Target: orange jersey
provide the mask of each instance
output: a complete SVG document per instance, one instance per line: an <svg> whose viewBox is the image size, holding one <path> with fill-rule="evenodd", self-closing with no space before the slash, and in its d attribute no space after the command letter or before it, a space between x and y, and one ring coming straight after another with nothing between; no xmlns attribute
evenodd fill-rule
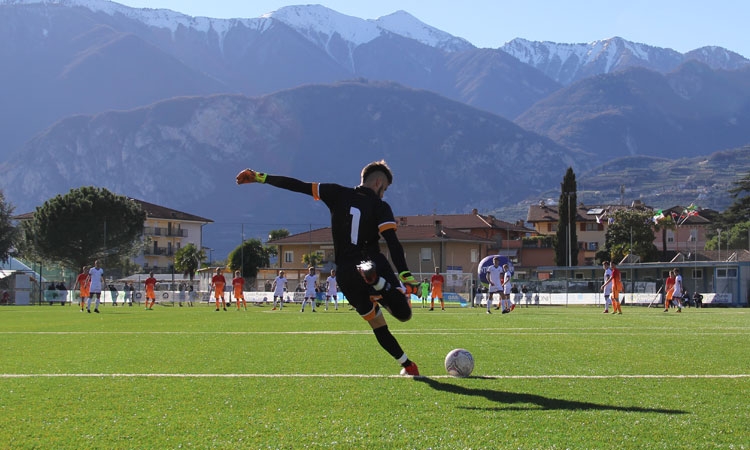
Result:
<svg viewBox="0 0 750 450"><path fill-rule="evenodd" d="M623 291L623 287L621 279L621 273L616 267L612 269L613 296L615 299L618 298L619 293Z"/></svg>
<svg viewBox="0 0 750 450"><path fill-rule="evenodd" d="M436 274L431 277L432 293L432 298L442 298L443 294L442 295L442 290L444 282L444 278L441 274Z"/></svg>
<svg viewBox="0 0 750 450"><path fill-rule="evenodd" d="M80 273L75 281L79 284L80 296L83 298L87 298L90 294L89 290L90 280L88 273Z"/></svg>
<svg viewBox="0 0 750 450"><path fill-rule="evenodd" d="M237 278L233 278L232 283L234 291L234 297L238 299L242 299L244 298L243 293L244 282L244 278L240 277L235 277Z"/></svg>
<svg viewBox="0 0 750 450"><path fill-rule="evenodd" d="M144 283L145 286L146 296L147 299L155 299L155 285L157 284L157 280L153 277L149 277L151 278L146 279Z"/></svg>
<svg viewBox="0 0 750 450"><path fill-rule="evenodd" d="M212 278L212 284L214 288L216 298L223 296L224 292L224 288L226 283L226 278L222 275L214 275Z"/></svg>

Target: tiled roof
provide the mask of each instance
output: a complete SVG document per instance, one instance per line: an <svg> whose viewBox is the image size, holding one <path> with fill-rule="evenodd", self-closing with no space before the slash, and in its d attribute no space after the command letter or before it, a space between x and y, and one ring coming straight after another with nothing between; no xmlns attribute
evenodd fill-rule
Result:
<svg viewBox="0 0 750 450"><path fill-rule="evenodd" d="M500 220L490 215L484 215L476 213L470 214L428 215L404 216L397 216L396 219L400 226L406 225L433 226L437 220L441 221L444 228L457 229L498 229L516 231L530 232L534 231L520 225Z"/></svg>
<svg viewBox="0 0 750 450"><path fill-rule="evenodd" d="M326 227L285 237L277 240L269 241L269 244L276 245L303 244L332 244L331 227ZM423 226L400 225L397 231L400 242L407 242L434 241L437 239L435 225ZM443 239L449 240L455 242L471 242L491 244L496 241L475 236L464 232L443 227L442 232Z"/></svg>
<svg viewBox="0 0 750 450"><path fill-rule="evenodd" d="M206 223L212 223L213 220L161 206L146 202L138 199L129 198L140 205L146 213L147 218L160 219L165 219ZM28 212L13 217L14 220L32 220L35 212Z"/></svg>
<svg viewBox="0 0 750 450"><path fill-rule="evenodd" d="M131 198L132 200L141 205L141 206L146 213L148 218L199 222L206 223L211 223L214 221L206 218L154 204L137 199Z"/></svg>

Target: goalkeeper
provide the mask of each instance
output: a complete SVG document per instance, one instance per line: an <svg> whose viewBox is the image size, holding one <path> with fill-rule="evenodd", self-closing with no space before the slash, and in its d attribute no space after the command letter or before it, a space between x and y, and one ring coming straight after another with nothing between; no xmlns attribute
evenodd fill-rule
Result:
<svg viewBox="0 0 750 450"><path fill-rule="evenodd" d="M389 330L380 306L385 308L399 321L408 321L413 314L407 298L409 294L416 291L418 284L407 268L403 249L396 234L396 224L390 205L381 199L393 180L392 172L384 161L376 161L365 166L361 173L361 184L354 188L328 183L305 182L290 177L270 175L247 169L240 172L236 178L237 184L260 183L312 196L315 200L322 200L330 210L333 241L338 284L343 294L357 311L371 326L379 344L402 365L401 375L419 376L419 372L416 364L409 359ZM379 241L380 235L384 237L399 276L394 274L386 257L380 252ZM371 296L379 300L371 300Z"/></svg>

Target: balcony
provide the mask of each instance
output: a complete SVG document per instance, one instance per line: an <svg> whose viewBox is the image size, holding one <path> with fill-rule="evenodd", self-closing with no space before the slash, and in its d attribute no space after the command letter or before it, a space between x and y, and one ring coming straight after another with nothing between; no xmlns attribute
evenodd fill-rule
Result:
<svg viewBox="0 0 750 450"><path fill-rule="evenodd" d="M157 247L155 248L152 247L144 249L144 256L174 256L174 250L170 248L164 247Z"/></svg>
<svg viewBox="0 0 750 450"><path fill-rule="evenodd" d="M163 227L144 227L144 235L149 236L175 237L179 237L181 238L188 237L188 230L178 228L176 229L171 229Z"/></svg>

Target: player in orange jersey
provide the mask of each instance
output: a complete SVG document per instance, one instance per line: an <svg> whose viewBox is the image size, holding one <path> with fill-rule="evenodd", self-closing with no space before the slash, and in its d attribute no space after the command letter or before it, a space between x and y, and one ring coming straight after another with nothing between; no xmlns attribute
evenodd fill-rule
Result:
<svg viewBox="0 0 750 450"><path fill-rule="evenodd" d="M77 285L79 290L80 300L79 304L81 313L83 312L89 296L89 270L88 266L83 266L82 271L77 277L72 290L75 290Z"/></svg>
<svg viewBox="0 0 750 450"><path fill-rule="evenodd" d="M624 291L622 282L621 278L621 274L614 261L611 261L610 265L612 272L612 294L611 298L613 309L613 314L622 314L621 305L619 298L619 294Z"/></svg>
<svg viewBox="0 0 750 450"><path fill-rule="evenodd" d="M222 268L218 267L216 269L216 274L212 277L211 286L214 292L214 296L216 308L215 311L219 311L219 305L221 304L225 312L227 310L225 301L224 296L224 289L226 284L226 280L222 272Z"/></svg>
<svg viewBox="0 0 750 450"><path fill-rule="evenodd" d="M144 283L145 291L145 308L148 310L152 310L155 303L155 299L156 297L155 292L155 288L158 283L154 275L153 270L149 274L149 278L146 279ZM152 302L149 305L149 300Z"/></svg>
<svg viewBox="0 0 750 450"><path fill-rule="evenodd" d="M432 291L430 297L430 307L429 311L433 311L435 298L438 298L441 306L441 310L444 310L443 287L445 281L444 277L440 273L440 268L435 266L435 274L431 278L430 282L432 287Z"/></svg>
<svg viewBox="0 0 750 450"><path fill-rule="evenodd" d="M244 298L243 288L245 279L240 276L240 271L238 270L234 272L234 277L232 281L233 290L233 294L237 304L237 310L240 311L240 302L246 311L247 309L246 302Z"/></svg>
<svg viewBox="0 0 750 450"><path fill-rule="evenodd" d="M665 293L664 312L668 312L673 300L673 290L675 282L675 278L672 270L669 270L667 279L665 281Z"/></svg>

